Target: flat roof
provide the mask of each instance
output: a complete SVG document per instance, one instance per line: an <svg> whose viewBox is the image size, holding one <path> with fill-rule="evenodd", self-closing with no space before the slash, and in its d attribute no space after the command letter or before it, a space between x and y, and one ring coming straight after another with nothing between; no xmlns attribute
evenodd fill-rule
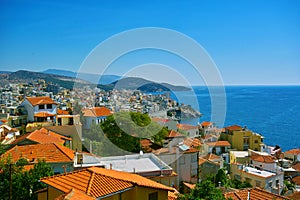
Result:
<svg viewBox="0 0 300 200"><path fill-rule="evenodd" d="M162 170L173 170L161 160L159 158L152 154L144 154L142 155L129 155L121 156L103 157L99 159L100 163L106 166L104 167L109 169L111 167L115 170L129 172L141 173L142 172L150 172Z"/></svg>
<svg viewBox="0 0 300 200"><path fill-rule="evenodd" d="M248 151L231 151L229 152L233 154L237 157L247 157L249 155Z"/></svg>
<svg viewBox="0 0 300 200"><path fill-rule="evenodd" d="M257 175L255 176L260 176L265 178L270 177L276 175L275 173L267 172L269 171L260 170L250 167L246 167L245 166L244 171L250 174Z"/></svg>

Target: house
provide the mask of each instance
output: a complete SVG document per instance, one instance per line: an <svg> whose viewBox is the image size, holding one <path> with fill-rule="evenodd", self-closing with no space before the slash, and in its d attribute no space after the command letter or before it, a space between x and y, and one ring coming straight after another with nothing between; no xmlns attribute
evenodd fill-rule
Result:
<svg viewBox="0 0 300 200"><path fill-rule="evenodd" d="M168 192L173 192L174 189L161 184L138 175L108 169L93 167L68 173L62 175L58 175L41 179L41 182L47 185L47 189L37 194L39 200L46 196L48 200L53 200L62 195L69 193L73 190L83 193L90 197L85 199L106 199L108 200L113 199L132 200L151 199L164 200L168 199Z"/></svg>
<svg viewBox="0 0 300 200"><path fill-rule="evenodd" d="M23 106L12 106L8 107L5 107L0 114L0 119L5 120L7 125L13 128L17 128L21 130L23 125L25 125L27 122L27 112Z"/></svg>
<svg viewBox="0 0 300 200"><path fill-rule="evenodd" d="M289 150L285 152L284 151L284 156L285 158L293 161L294 162L300 162L300 149L293 149Z"/></svg>
<svg viewBox="0 0 300 200"><path fill-rule="evenodd" d="M203 144L204 155L205 154L212 153L223 157L224 160L228 163L229 163L229 156L228 151L231 145L230 144L228 141L217 141L215 142L207 142Z"/></svg>
<svg viewBox="0 0 300 200"><path fill-rule="evenodd" d="M55 117L57 113L57 103L53 101L50 97L44 96L40 96L42 97L26 97L24 101L21 104L21 106L24 106L27 112L27 121L30 122L55 122Z"/></svg>
<svg viewBox="0 0 300 200"><path fill-rule="evenodd" d="M80 115L72 115L68 114L64 114L62 115L57 115L56 118L56 126L74 125L79 125L81 124L80 119Z"/></svg>
<svg viewBox="0 0 300 200"><path fill-rule="evenodd" d="M215 126L215 124L216 123L205 121L201 123L201 128L204 135L211 134L215 135L215 134L219 133L219 129Z"/></svg>
<svg viewBox="0 0 300 200"><path fill-rule="evenodd" d="M70 144L72 140L73 139L65 136L63 136L48 130L44 128L41 128L41 129L33 131L33 132L25 134L19 137L12 143L11 142L11 146L20 145L18 146L24 145L33 144L37 144L56 143L66 146L70 146Z"/></svg>
<svg viewBox="0 0 300 200"><path fill-rule="evenodd" d="M79 125L74 125L56 126L46 126L45 129L58 134L72 139L70 146L69 146L72 150L77 151L82 151L82 126L81 124Z"/></svg>
<svg viewBox="0 0 300 200"><path fill-rule="evenodd" d="M68 148L55 143L50 143L45 144L36 144L19 146L17 145L3 154L0 159L8 158L6 157L11 157L11 158L14 163L18 161L20 158L24 158L29 161L30 165L34 164L38 162L38 160L43 160L51 166L55 174L73 171L73 167L74 151Z"/></svg>
<svg viewBox="0 0 300 200"><path fill-rule="evenodd" d="M276 172L282 169L277 165L277 159L275 157L268 155L251 155L250 158L250 165L251 163L254 167L258 168L272 172Z"/></svg>
<svg viewBox="0 0 300 200"><path fill-rule="evenodd" d="M242 189L234 191L235 192L226 192L225 191L224 196L226 199L237 200L245 200L249 199L254 200L261 200L265 199L265 200L269 199L276 200L289 200L290 198L276 194L270 192L265 190L258 187L256 187L254 188Z"/></svg>
<svg viewBox="0 0 300 200"><path fill-rule="evenodd" d="M262 151L263 147L264 147L263 138L260 134L252 132L245 127L243 129L242 127L237 125L235 125L231 126L225 127L225 132L221 133L221 138L226 140L230 142L231 146L231 148L240 151L244 151L250 149L257 151Z"/></svg>
<svg viewBox="0 0 300 200"><path fill-rule="evenodd" d="M229 151L230 157L230 164L237 164L235 163L244 164L249 164L250 162L249 152L247 151Z"/></svg>
<svg viewBox="0 0 300 200"><path fill-rule="evenodd" d="M218 170L222 168L223 168L223 162L224 164L223 158L214 154L209 154L203 157L199 157L198 166L199 164L199 180L204 180L206 179L208 175L213 175L217 174Z"/></svg>
<svg viewBox="0 0 300 200"><path fill-rule="evenodd" d="M203 136L201 139L203 143L212 142L217 142L218 141L218 137L216 135L210 134L206 134L208 135Z"/></svg>
<svg viewBox="0 0 300 200"><path fill-rule="evenodd" d="M173 187L176 182L177 174L173 170L173 169L152 153L140 154L127 155L121 156L99 157L98 156L84 153L75 153L74 166L76 169L80 169L93 166L100 166L104 168L109 169L131 173L137 174L163 184L169 186Z"/></svg>
<svg viewBox="0 0 300 200"><path fill-rule="evenodd" d="M85 127L86 129L90 129L93 123L98 124L106 120L107 117L113 114L108 108L104 107L94 107L92 108L88 108L82 109L83 114L85 121Z"/></svg>
<svg viewBox="0 0 300 200"><path fill-rule="evenodd" d="M16 138L16 137L20 135L20 131L18 129L9 127L10 126L4 125L0 125L0 140L1 144L5 145L8 144L12 143Z"/></svg>
<svg viewBox="0 0 300 200"><path fill-rule="evenodd" d="M199 130L198 126L194 126L189 124L177 124L177 129L180 133L181 130L182 132L186 133L187 137L196 137L200 136L199 134Z"/></svg>
<svg viewBox="0 0 300 200"><path fill-rule="evenodd" d="M182 143L175 145L169 143L168 147L164 147L152 152L156 155L163 161L171 167L178 175L177 179L175 184L178 185L181 181L193 183L197 183L198 179L198 152L200 151L192 147L190 147Z"/></svg>
<svg viewBox="0 0 300 200"><path fill-rule="evenodd" d="M283 179L284 181L284 176L283 172L279 172L277 173L266 171L264 170L251 167L240 164L232 164L230 165L231 173L231 178L239 180L243 182L245 181L249 183L254 187L259 187L275 194L281 193L284 186Z"/></svg>

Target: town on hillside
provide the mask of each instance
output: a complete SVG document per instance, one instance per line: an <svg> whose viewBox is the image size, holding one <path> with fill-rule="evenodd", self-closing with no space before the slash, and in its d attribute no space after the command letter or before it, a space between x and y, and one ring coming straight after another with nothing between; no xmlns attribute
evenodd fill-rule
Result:
<svg viewBox="0 0 300 200"><path fill-rule="evenodd" d="M180 119L202 116L189 105L180 104L169 97L168 93L160 94L144 93L140 91L127 89L106 91L88 86L68 89L40 79L24 83L8 83L0 87L0 189L1 199L37 199L41 200L68 199L108 199L139 200L143 199L156 200L193 199L197 198L209 199L300 199L300 149L292 149L282 153L280 146L267 146L262 135L240 125L233 125L225 127L217 127L214 122L203 121L197 125L185 124L180 123Z"/></svg>

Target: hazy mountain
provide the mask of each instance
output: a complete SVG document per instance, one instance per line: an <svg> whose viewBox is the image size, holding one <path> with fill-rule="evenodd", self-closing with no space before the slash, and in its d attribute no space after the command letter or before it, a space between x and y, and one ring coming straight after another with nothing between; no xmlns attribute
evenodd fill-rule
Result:
<svg viewBox="0 0 300 200"><path fill-rule="evenodd" d="M134 77L127 77L122 79L121 79L112 83L116 89L135 89L140 90L146 92L168 91L183 91L190 90L189 88L182 86L175 86L170 84L164 83L158 83L147 80L142 78Z"/></svg>
<svg viewBox="0 0 300 200"><path fill-rule="evenodd" d="M70 71L62 70L46 70L47 73L29 71L23 70L18 71L4 74L3 77L3 81L10 82L29 82L33 80L42 79L49 83L51 82L58 85L68 89L73 89L74 83L87 84L93 84L99 81L99 76L92 74L83 73L76 77L75 74ZM140 90L145 92L168 91L182 91L189 90L189 88L181 86L175 86L170 84L164 83L158 83L147 80L142 78L134 77L126 77L119 80L120 76L110 75L105 75L100 78L100 82L108 82L111 84L97 84L98 87L104 90L121 89L127 89ZM119 79L111 83L112 82L109 81ZM65 76L69 74L70 76ZM95 79L93 82L93 78Z"/></svg>
<svg viewBox="0 0 300 200"><path fill-rule="evenodd" d="M43 73L59 75L72 77L74 78L76 77L80 79L88 81L94 84L102 84L104 85L109 84L116 81L120 79L120 76L114 75L102 75L87 73L81 73L77 74L77 72L67 71L69 70L52 69L48 69L44 71L43 72Z"/></svg>

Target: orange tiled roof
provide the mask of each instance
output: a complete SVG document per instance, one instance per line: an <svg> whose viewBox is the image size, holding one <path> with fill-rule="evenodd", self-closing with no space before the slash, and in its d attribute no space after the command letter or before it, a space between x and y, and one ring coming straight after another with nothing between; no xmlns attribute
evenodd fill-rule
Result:
<svg viewBox="0 0 300 200"><path fill-rule="evenodd" d="M81 110L83 111L83 115L86 117L95 117L108 116L113 114L108 108L104 107L92 107L94 108L89 108Z"/></svg>
<svg viewBox="0 0 300 200"><path fill-rule="evenodd" d="M214 123L205 121L200 124L204 127L206 127L212 125Z"/></svg>
<svg viewBox="0 0 300 200"><path fill-rule="evenodd" d="M178 194L177 192L170 192L169 190L168 195L168 200L177 200Z"/></svg>
<svg viewBox="0 0 300 200"><path fill-rule="evenodd" d="M69 115L69 112L65 110L57 109L57 114L60 115Z"/></svg>
<svg viewBox="0 0 300 200"><path fill-rule="evenodd" d="M134 174L101 168L93 167L69 173L41 179L42 182L55 188L63 192L69 192L73 188L79 191L83 192L88 195L96 198L110 194L137 186L153 188L163 190L170 191L174 191L174 189L148 179L138 175Z"/></svg>
<svg viewBox="0 0 300 200"><path fill-rule="evenodd" d="M293 200L295 200L300 199L300 192L295 192L292 194L288 195L289 198Z"/></svg>
<svg viewBox="0 0 300 200"><path fill-rule="evenodd" d="M190 147L200 147L202 145L201 141L197 138L188 138L184 139L184 144Z"/></svg>
<svg viewBox="0 0 300 200"><path fill-rule="evenodd" d="M211 160L220 159L220 156L218 156L212 153L211 153L207 154L207 155L202 158L204 158L208 160Z"/></svg>
<svg viewBox="0 0 300 200"><path fill-rule="evenodd" d="M292 183L293 181L296 185L300 186L300 176L295 176L297 177L292 178Z"/></svg>
<svg viewBox="0 0 300 200"><path fill-rule="evenodd" d="M297 171L300 172L300 162L296 162L298 163L292 165L291 167Z"/></svg>
<svg viewBox="0 0 300 200"><path fill-rule="evenodd" d="M230 126L224 128L230 131L238 131L242 130L242 127L238 125L234 125Z"/></svg>
<svg viewBox="0 0 300 200"><path fill-rule="evenodd" d="M96 200L96 198L90 196L84 193L73 188L69 191L69 192L62 195L54 199L57 200Z"/></svg>
<svg viewBox="0 0 300 200"><path fill-rule="evenodd" d="M272 156L266 155L254 155L250 156L251 160L258 161L256 162L270 163L274 163L276 158Z"/></svg>
<svg viewBox="0 0 300 200"><path fill-rule="evenodd" d="M51 163L60 162L73 162L74 156L74 151L66 147L62 146L61 145L52 143L53 144L39 144L29 145L19 146L17 145L2 155L1 158L6 158L11 155L12 160L15 162L21 158L21 157L26 159L30 162L33 163L37 163L38 159L45 160L45 162Z"/></svg>
<svg viewBox="0 0 300 200"><path fill-rule="evenodd" d="M169 136L167 137L172 138L179 137L183 137L185 136L181 134L176 131L172 130L169 132Z"/></svg>
<svg viewBox="0 0 300 200"><path fill-rule="evenodd" d="M229 142L227 141L218 141L216 142L207 142L206 144L209 146L231 146Z"/></svg>
<svg viewBox="0 0 300 200"><path fill-rule="evenodd" d="M156 118L152 118L153 123L154 122L157 122L166 123L170 121L169 119L162 118L154 117Z"/></svg>
<svg viewBox="0 0 300 200"><path fill-rule="evenodd" d="M183 130L188 130L195 129L199 129L197 128L199 127L188 124L177 124L177 128Z"/></svg>
<svg viewBox="0 0 300 200"><path fill-rule="evenodd" d="M290 150L285 152L284 154L298 155L300 154L300 149L292 149Z"/></svg>
<svg viewBox="0 0 300 200"><path fill-rule="evenodd" d="M186 183L188 182L183 182L184 185L190 189L194 189L196 186L196 184Z"/></svg>
<svg viewBox="0 0 300 200"><path fill-rule="evenodd" d="M40 129L22 136L16 139L12 144L17 144L22 141L26 139L35 142L42 144L49 143L55 143L64 144L66 140L72 140L72 138L69 138L58 134L43 128Z"/></svg>
<svg viewBox="0 0 300 200"><path fill-rule="evenodd" d="M289 198L279 195L278 195L256 187L257 188L238 190L234 192L228 192L224 193L225 198L227 199L231 198L233 200L243 200L247 199L248 195L248 190L250 193L250 199L253 200L265 200L269 199L276 200L285 200L289 199Z"/></svg>
<svg viewBox="0 0 300 200"><path fill-rule="evenodd" d="M48 112L39 112L35 114L34 113L34 117L51 117L56 115L54 114L52 114Z"/></svg>
<svg viewBox="0 0 300 200"><path fill-rule="evenodd" d="M43 97L26 97L26 98L30 103L33 106L45 104L56 104L51 98L46 96L41 96Z"/></svg>

